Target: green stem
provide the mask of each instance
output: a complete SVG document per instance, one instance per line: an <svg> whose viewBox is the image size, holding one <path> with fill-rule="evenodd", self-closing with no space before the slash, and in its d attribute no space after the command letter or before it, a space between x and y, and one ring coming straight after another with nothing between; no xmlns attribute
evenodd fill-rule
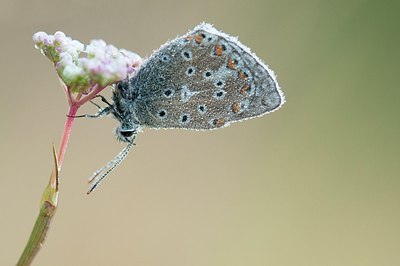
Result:
<svg viewBox="0 0 400 266"><path fill-rule="evenodd" d="M19 266L30 265L42 246L49 230L51 221L54 216L57 207L58 197L58 183L59 179L58 162L56 152L54 146L53 147L54 167L49 183L46 187L43 193L41 202L41 206L40 211L27 244L17 264Z"/></svg>
<svg viewBox="0 0 400 266"><path fill-rule="evenodd" d="M25 249L17 265L19 266L26 265L30 265L44 242L53 216L56 209L57 208L46 201L42 206L38 217L36 221L30 237Z"/></svg>

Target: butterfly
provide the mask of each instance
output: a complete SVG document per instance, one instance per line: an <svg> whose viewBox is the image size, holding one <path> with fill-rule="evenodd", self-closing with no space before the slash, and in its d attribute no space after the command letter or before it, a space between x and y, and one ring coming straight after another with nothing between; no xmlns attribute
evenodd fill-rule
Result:
<svg viewBox="0 0 400 266"><path fill-rule="evenodd" d="M135 142L137 134L144 128L153 128L158 129L176 128L198 130L210 130L226 127L232 123L264 115L274 111L281 107L285 101L283 93L280 88L273 72L261 60L236 38L219 31L209 24L202 23L186 34L164 44L147 59L140 67L134 76L120 82L113 88L112 103L107 102L109 106L100 111L101 115L111 114L121 123L116 129L116 137L119 141L126 142L127 146L111 161L95 173L90 180L92 184L89 193L94 190L105 177L124 159Z"/></svg>

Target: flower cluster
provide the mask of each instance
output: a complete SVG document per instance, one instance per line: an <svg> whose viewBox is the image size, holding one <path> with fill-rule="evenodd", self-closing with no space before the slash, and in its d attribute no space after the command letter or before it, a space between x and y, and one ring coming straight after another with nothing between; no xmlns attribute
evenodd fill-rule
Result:
<svg viewBox="0 0 400 266"><path fill-rule="evenodd" d="M92 40L87 46L78 41L66 36L63 32L58 31L53 35L49 35L44 32L37 32L33 37L36 49L40 49L43 54L48 57L50 61L54 63L57 73L70 91L74 93L89 93L94 84L103 87L117 82L128 77L131 74L141 65L142 61L138 55L132 52L123 49L119 49L112 45L106 43L102 40Z"/></svg>

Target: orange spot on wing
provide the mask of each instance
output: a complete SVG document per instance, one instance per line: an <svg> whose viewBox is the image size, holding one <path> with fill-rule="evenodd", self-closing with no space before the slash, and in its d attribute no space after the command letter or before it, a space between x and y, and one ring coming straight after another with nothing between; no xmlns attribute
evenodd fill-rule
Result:
<svg viewBox="0 0 400 266"><path fill-rule="evenodd" d="M217 119L216 118L213 122L213 123L216 127L220 127L224 125L225 124L225 120L221 118Z"/></svg>
<svg viewBox="0 0 400 266"><path fill-rule="evenodd" d="M236 69L235 68L234 61L232 59L228 59L227 67L231 69L232 70Z"/></svg>
<svg viewBox="0 0 400 266"><path fill-rule="evenodd" d="M223 52L223 49L221 45L217 44L215 47L215 53L217 56L221 56Z"/></svg>
<svg viewBox="0 0 400 266"><path fill-rule="evenodd" d="M195 39L196 43L201 44L203 39L203 35L201 34L200 34L196 36Z"/></svg>
<svg viewBox="0 0 400 266"><path fill-rule="evenodd" d="M246 84L240 89L239 93L240 92L242 94L243 94L249 90L250 90L250 85Z"/></svg>
<svg viewBox="0 0 400 266"><path fill-rule="evenodd" d="M238 113L240 109L240 106L238 102L234 102L232 105L232 110L234 113Z"/></svg>
<svg viewBox="0 0 400 266"><path fill-rule="evenodd" d="M248 76L244 73L242 72L244 71L239 70L238 73L239 78L244 79L248 78L246 77Z"/></svg>

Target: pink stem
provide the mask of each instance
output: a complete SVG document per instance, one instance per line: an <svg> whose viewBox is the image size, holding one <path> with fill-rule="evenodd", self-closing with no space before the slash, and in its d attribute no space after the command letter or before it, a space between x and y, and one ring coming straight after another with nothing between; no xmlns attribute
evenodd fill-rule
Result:
<svg viewBox="0 0 400 266"><path fill-rule="evenodd" d="M58 164L60 170L61 168L66 150L71 132L73 124L75 118L74 117L79 109L80 105L74 104L69 108L68 116L65 125L63 134L60 143L58 158Z"/></svg>
<svg viewBox="0 0 400 266"><path fill-rule="evenodd" d="M81 97L82 98L77 99L77 104L82 105L88 101L92 99L104 89L106 88L104 86L100 86L96 84L95 84L88 94Z"/></svg>
<svg viewBox="0 0 400 266"><path fill-rule="evenodd" d="M69 92L68 99L70 106L67 119L65 125L63 135L61 139L59 150L58 159L58 163L60 170L62 165L62 164L68 143L72 128L73 123L74 121L74 117L81 105L85 103L90 100L104 89L106 87L100 86L96 84L90 92L90 93L86 95L78 94L75 99Z"/></svg>
<svg viewBox="0 0 400 266"><path fill-rule="evenodd" d="M95 85L89 94L82 96L82 94L79 94L74 98L72 94L68 88L66 89L68 101L70 106L69 109L67 119L65 123L64 130L63 134L61 138L60 145L58 153L58 168L59 172L61 169L64 157L70 137L75 116L80 106L90 100L105 88L101 86ZM52 179L54 185L56 182L56 176L53 172Z"/></svg>
<svg viewBox="0 0 400 266"><path fill-rule="evenodd" d="M64 130L63 134L61 138L59 150L57 160L58 169L58 173L61 169L64 157L72 130L72 126L75 118L73 117L76 115L78 108L79 110L80 105L76 105L74 104L70 106L66 122L65 123ZM52 173L50 182L52 186L54 189L57 187L59 175L55 172L55 168Z"/></svg>

